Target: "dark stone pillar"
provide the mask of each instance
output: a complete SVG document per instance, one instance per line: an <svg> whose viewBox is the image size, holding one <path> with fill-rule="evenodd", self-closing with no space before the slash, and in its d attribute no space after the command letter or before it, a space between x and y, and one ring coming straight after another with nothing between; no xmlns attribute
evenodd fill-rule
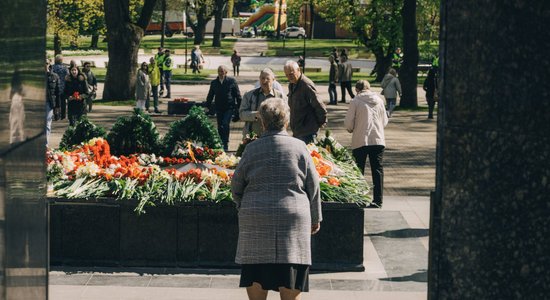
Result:
<svg viewBox="0 0 550 300"><path fill-rule="evenodd" d="M550 2L543 0L492 1L488 0L442 0L441 36L442 98L439 104L438 123L436 190L432 202L430 244L429 299L547 299L550 291L550 129L550 33L548 25L550 18Z"/></svg>
<svg viewBox="0 0 550 300"><path fill-rule="evenodd" d="M45 171L45 69L46 0L0 0L1 13L0 22L0 203L0 299L47 299L48 269L47 209L45 202L46 183Z"/></svg>

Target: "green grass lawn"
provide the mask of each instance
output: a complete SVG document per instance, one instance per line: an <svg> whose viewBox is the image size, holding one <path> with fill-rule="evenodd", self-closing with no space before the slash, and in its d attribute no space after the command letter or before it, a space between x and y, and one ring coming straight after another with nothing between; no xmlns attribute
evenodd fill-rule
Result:
<svg viewBox="0 0 550 300"><path fill-rule="evenodd" d="M172 69L172 80L182 80L199 81L206 80L209 75L217 73L217 70L201 70L201 74L193 74L191 69L189 68L186 75L184 69L178 69ZM98 80L103 81L105 80L106 72L106 68L93 68L92 71Z"/></svg>
<svg viewBox="0 0 550 300"><path fill-rule="evenodd" d="M212 54L231 55L237 38L229 37L222 40L222 44L221 48L215 48L211 47L212 39L205 39L204 43L200 46L204 54ZM181 35L177 35L170 38L165 38L164 47L172 50L179 49L185 49L185 45L186 39L189 55L193 45L193 38L186 38ZM160 35L148 35L143 38L141 42L140 49L144 49L145 53L156 53L156 49L160 46ZM82 51L90 50L91 37L87 36L82 36L78 38L79 47L76 49L69 49L73 51L83 50ZM103 41L103 37L100 37L98 45L98 50L107 51L107 43ZM53 35L47 35L47 50L53 50ZM64 45L63 50L69 50L68 45ZM77 55L82 55L86 53L80 53ZM89 53L93 55L98 53Z"/></svg>
<svg viewBox="0 0 550 300"><path fill-rule="evenodd" d="M334 46L339 50L344 48L348 49L350 58L370 58L371 54L364 46L356 44L352 39L314 39L310 40L306 40L306 56L323 57L328 57L331 53ZM268 50L266 54L268 56L298 56L303 54L303 49L304 43L303 39L286 39L285 41L281 40L268 40Z"/></svg>

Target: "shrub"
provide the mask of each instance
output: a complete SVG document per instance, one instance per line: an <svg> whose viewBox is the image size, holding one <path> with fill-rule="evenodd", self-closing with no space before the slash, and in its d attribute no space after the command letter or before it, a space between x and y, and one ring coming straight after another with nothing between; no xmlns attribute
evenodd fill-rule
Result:
<svg viewBox="0 0 550 300"><path fill-rule="evenodd" d="M190 109L190 110L188 115L182 119L171 123L169 130L163 140L164 149L163 154L169 156L179 141L180 142L184 142L189 140L203 145L213 149L221 149L222 147L221 139L217 131L207 117L202 108L195 106Z"/></svg>
<svg viewBox="0 0 550 300"><path fill-rule="evenodd" d="M135 153L158 153L159 147L159 134L155 125L152 121L149 115L144 114L141 110L136 108L132 116L127 116L119 117L115 123L107 136L107 140L110 146L111 153L115 155L127 155Z"/></svg>
<svg viewBox="0 0 550 300"><path fill-rule="evenodd" d="M97 126L88 120L87 116L83 116L75 125L68 128L65 132L61 140L59 147L62 150L70 150L74 146L79 145L83 142L85 142L97 137L105 138L106 134L106 131L103 127Z"/></svg>

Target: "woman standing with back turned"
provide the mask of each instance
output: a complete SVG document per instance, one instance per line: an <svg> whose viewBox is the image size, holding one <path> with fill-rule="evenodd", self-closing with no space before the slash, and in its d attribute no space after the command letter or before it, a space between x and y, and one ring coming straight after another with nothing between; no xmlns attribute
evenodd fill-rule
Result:
<svg viewBox="0 0 550 300"><path fill-rule="evenodd" d="M286 129L289 122L289 107L283 99L271 98L262 102L259 109L260 121L265 131L260 138L247 146L232 179L232 188L233 198L239 211L239 235L236 258L236 262L242 265L240 287L246 287L249 299L254 300L266 300L268 290L279 291L282 300L295 300L300 298L300 294L309 290L308 280L311 261L311 235L319 231L322 218L321 214L320 191L318 175L311 157L305 143L288 135Z"/></svg>

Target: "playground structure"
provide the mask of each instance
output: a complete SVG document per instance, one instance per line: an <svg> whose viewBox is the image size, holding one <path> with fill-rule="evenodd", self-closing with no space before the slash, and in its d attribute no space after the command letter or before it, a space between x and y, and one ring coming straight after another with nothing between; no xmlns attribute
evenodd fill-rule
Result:
<svg viewBox="0 0 550 300"><path fill-rule="evenodd" d="M240 17L248 17L248 19L240 24L241 29L248 27L253 27L255 26L260 29L265 28L271 28L272 30L276 30L278 25L279 9L280 6L282 7L281 12L281 18L280 22L281 26L281 30L285 29L287 25L286 4L286 0L275 1L273 4L265 4L260 7L255 13L240 13ZM279 1L282 1L281 5Z"/></svg>

